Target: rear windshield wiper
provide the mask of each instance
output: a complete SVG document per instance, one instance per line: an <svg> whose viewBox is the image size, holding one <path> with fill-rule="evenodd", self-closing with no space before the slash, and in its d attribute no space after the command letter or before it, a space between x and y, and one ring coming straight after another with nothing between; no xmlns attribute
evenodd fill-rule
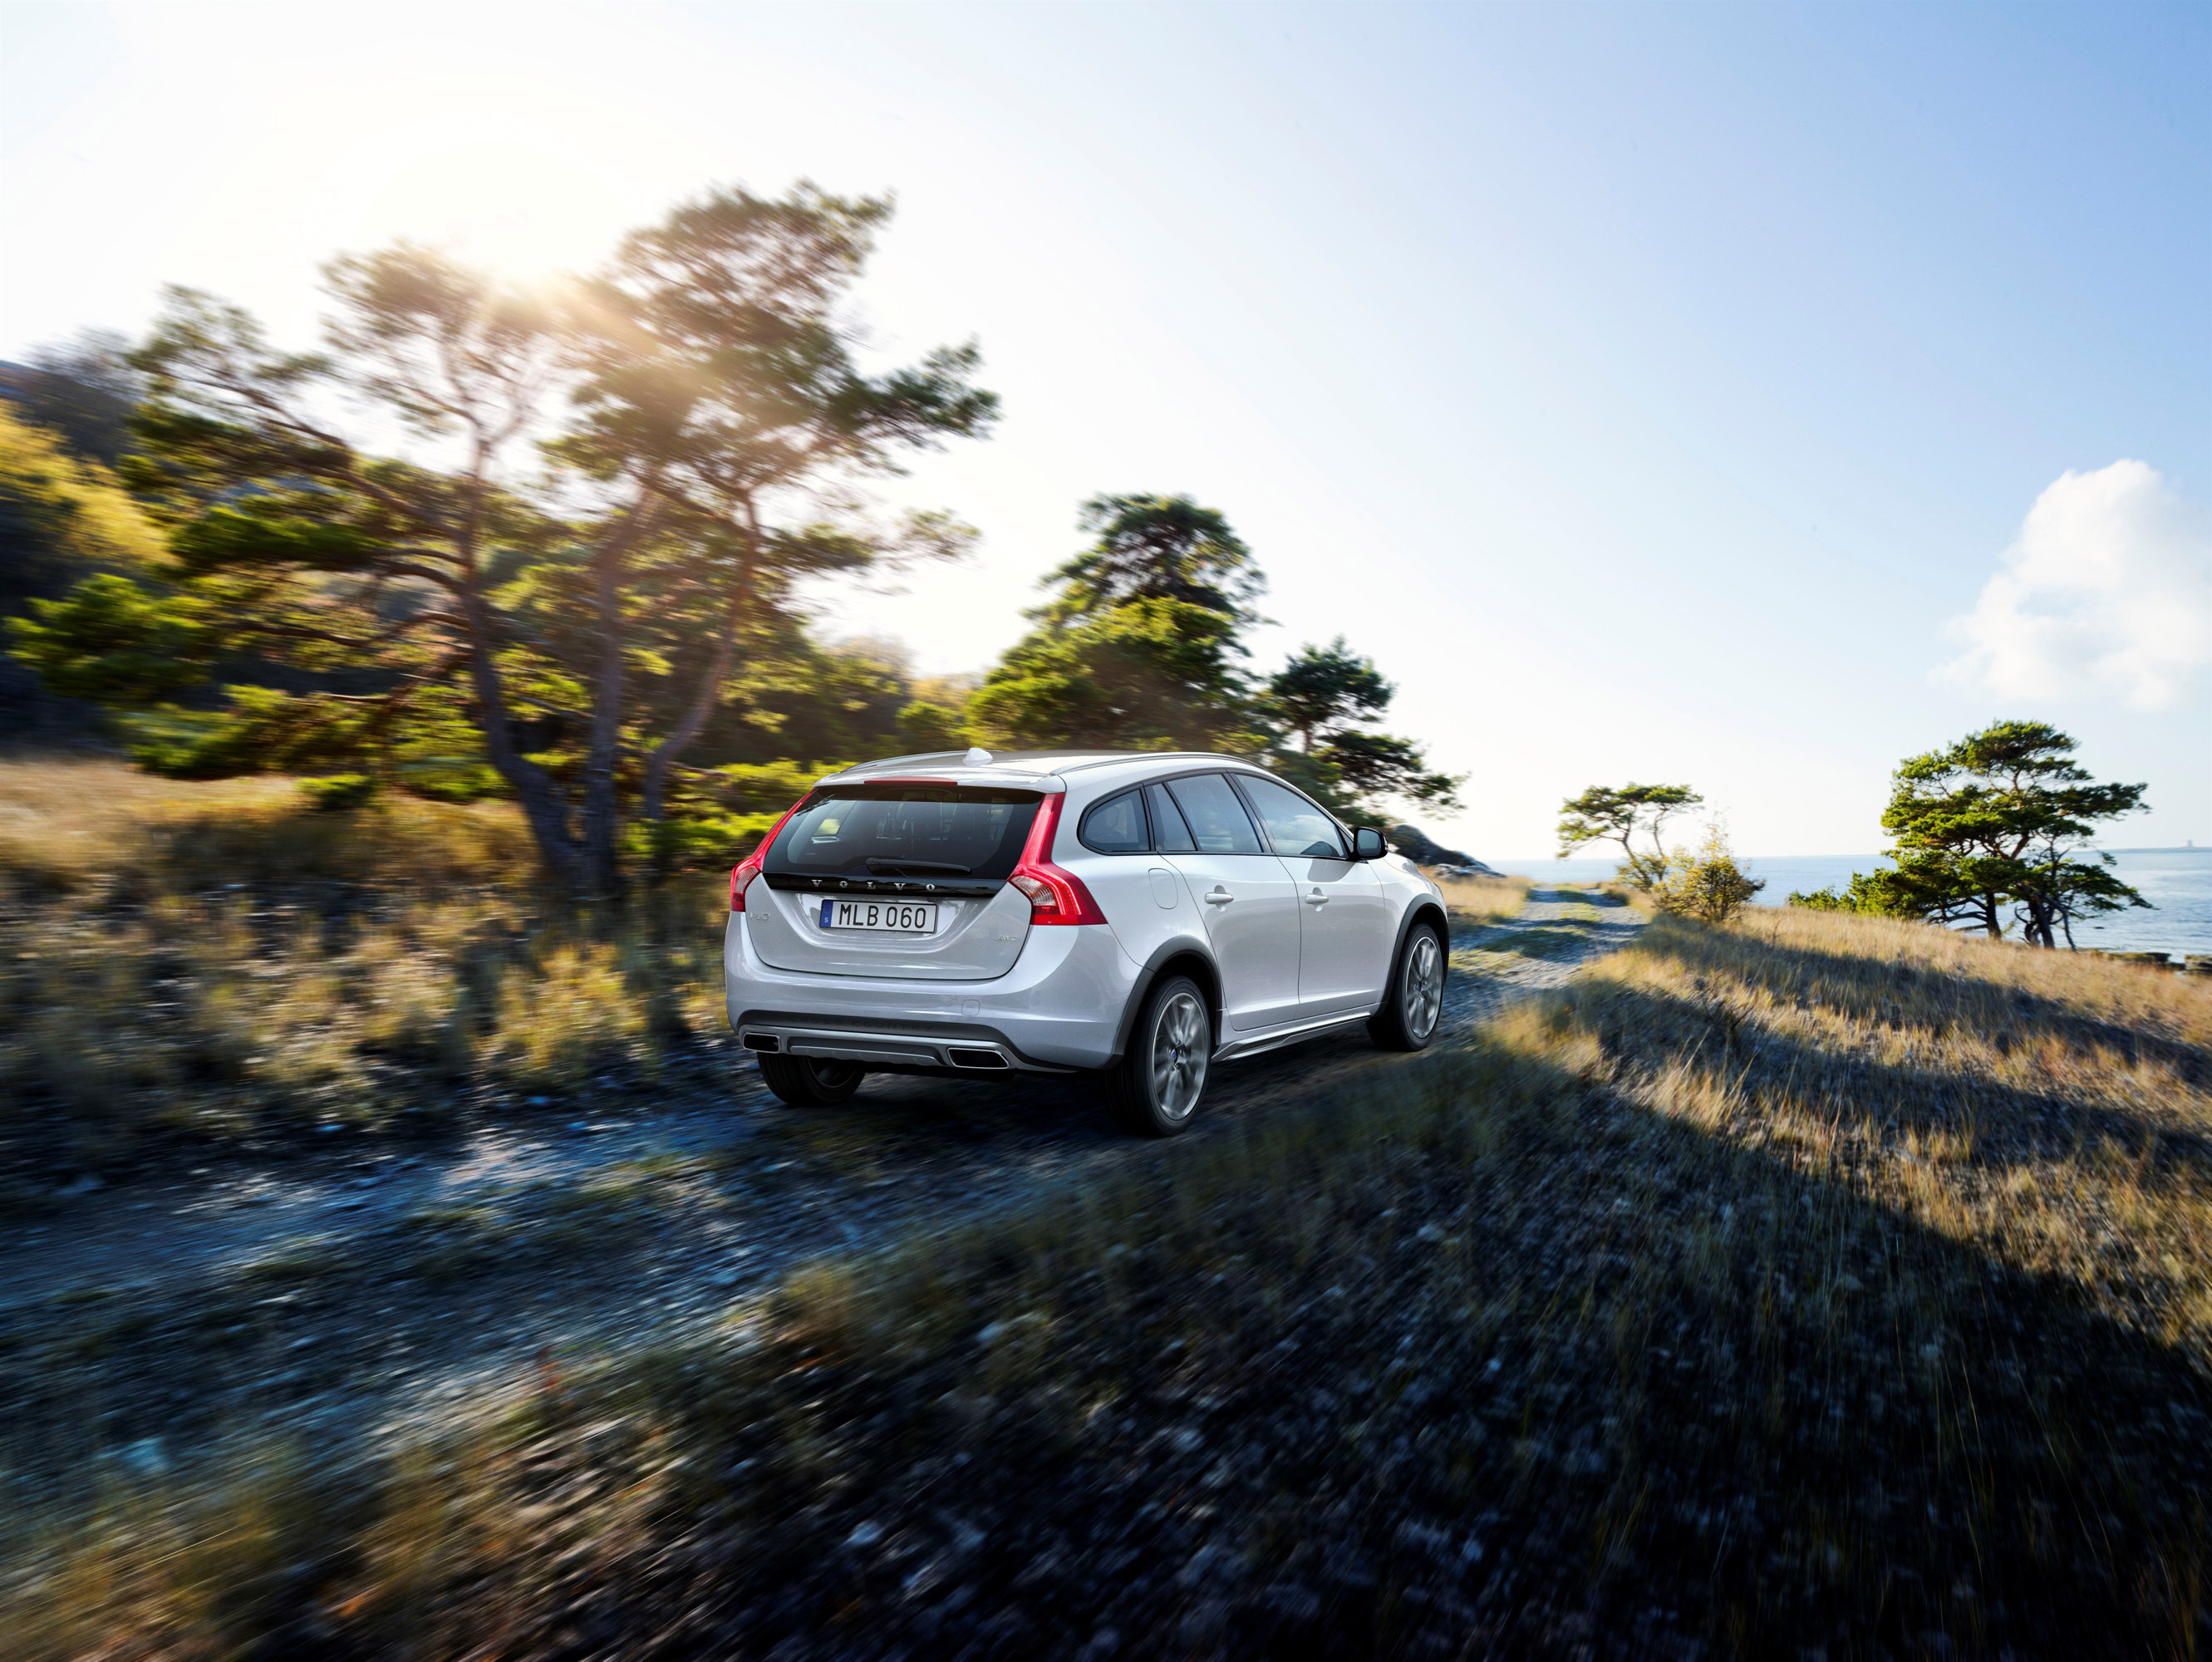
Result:
<svg viewBox="0 0 2212 1662"><path fill-rule="evenodd" d="M957 875L969 875L973 868L965 865L918 860L903 860L872 855L865 862L872 874L892 871L905 873L934 873Z"/></svg>

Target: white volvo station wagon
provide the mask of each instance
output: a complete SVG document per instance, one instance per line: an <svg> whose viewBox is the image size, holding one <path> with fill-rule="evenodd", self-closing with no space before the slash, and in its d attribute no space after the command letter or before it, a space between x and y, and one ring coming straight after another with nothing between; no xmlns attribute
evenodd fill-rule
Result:
<svg viewBox="0 0 2212 1662"><path fill-rule="evenodd" d="M1447 920L1439 890L1370 829L1350 830L1297 790L1245 760L1200 752L968 751L871 762L823 777L732 874L724 960L728 1019L777 1097L795 1106L829 1106L851 1097L867 1073L1085 1075L1103 1081L1117 1118L1135 1133L1168 1136L1190 1123L1212 1066L1359 1022L1385 1049L1423 1049L1437 1030L1446 971Z"/></svg>

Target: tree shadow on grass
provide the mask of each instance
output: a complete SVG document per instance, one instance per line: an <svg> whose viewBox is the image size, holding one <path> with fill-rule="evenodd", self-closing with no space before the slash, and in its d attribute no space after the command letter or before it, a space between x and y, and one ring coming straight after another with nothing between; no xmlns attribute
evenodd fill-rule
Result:
<svg viewBox="0 0 2212 1662"><path fill-rule="evenodd" d="M1940 999L1966 988L1969 997L1951 1011L1953 1019L1973 1031L2002 1033L2018 1028L2029 1039L2048 1036L2075 1045L2101 1047L2126 1065L2162 1064L2194 1085L2212 1082L2212 1052L2179 1038L2094 1014L1991 977L1927 971L1889 959L1785 946L1738 933L1679 928L1639 938L1639 950L1668 955L1692 973L1702 971L1738 975L1778 996L1792 996L1810 987L1850 988L1899 1003L1924 995Z"/></svg>
<svg viewBox="0 0 2212 1662"><path fill-rule="evenodd" d="M1686 1653L1691 1643L1749 1653L1824 1642L1849 1652L2130 1654L2186 1646L2203 1610L2209 1401L2199 1362L2084 1306L2070 1282L2018 1275L1849 1191L1588 1090L1574 1076L1548 1069L1530 1105L1467 1144L1448 1118L1389 1130L1430 1147L1372 1166L1373 1193L1327 1181L1331 1226L1287 1290L1265 1260L1281 1197L1228 1196L1211 1241L1083 1372L1142 1405L1108 1446L1073 1470L1042 1445L987 1446L1004 1477L1054 1471L1055 1523L1079 1561L1085 1542L1146 1540L1157 1607L1095 1607L1091 1622L1165 1646L1216 1633L1224 1654L1419 1652L1432 1639L1504 1651ZM1148 1355L1137 1336L1165 1323L1202 1349L1182 1367ZM1239 1570L1193 1583L1188 1562L1225 1537ZM1158 1436L1198 1415L1205 1460L1180 1458ZM1251 1248L1247 1286L1218 1287L1200 1271ZM1008 1495L1011 1537L1034 1540L1042 1519ZM1074 1578L1052 1575L1052 1599L1075 1598ZM1476 1098L1486 1086L1478 1060L1461 1089ZM1357 1099L1338 1105L1346 1128L1361 1123Z"/></svg>
<svg viewBox="0 0 2212 1662"><path fill-rule="evenodd" d="M1677 1042L1653 1048L1672 1056L1696 1053L1709 1068L1722 1069L1740 1086L1787 1090L1804 1109L1850 1127L1868 1120L1892 1144L1914 1133L1942 1133L1954 1142L1946 1164L2001 1169L2034 1160L2063 1160L2104 1148L2138 1164L2137 1181L2180 1181L2212 1192L2212 1135L2134 1108L2083 1101L2058 1089L2027 1090L1966 1071L1935 1065L1890 1065L1828 1050L1754 1022L1741 1021L1711 1005L1644 993L1625 1021L1612 1013L1606 1022L1677 1036Z"/></svg>

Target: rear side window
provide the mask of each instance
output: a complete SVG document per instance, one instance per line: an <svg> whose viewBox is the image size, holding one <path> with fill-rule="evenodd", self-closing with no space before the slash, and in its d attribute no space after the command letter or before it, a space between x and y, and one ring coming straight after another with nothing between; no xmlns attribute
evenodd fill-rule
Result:
<svg viewBox="0 0 2212 1662"><path fill-rule="evenodd" d="M1277 855L1341 859L1346 854L1335 821L1316 806L1279 782L1250 775L1239 775L1237 783L1252 805Z"/></svg>
<svg viewBox="0 0 2212 1662"><path fill-rule="evenodd" d="M1265 852L1241 801L1225 777L1218 775L1196 775L1172 780L1167 788L1181 812L1200 852L1231 854L1258 854Z"/></svg>
<svg viewBox="0 0 2212 1662"><path fill-rule="evenodd" d="M1163 784L1149 784L1143 789L1152 824L1155 849L1163 853L1195 852L1198 847L1176 806Z"/></svg>
<svg viewBox="0 0 2212 1662"><path fill-rule="evenodd" d="M1106 854L1146 852L1149 843L1146 818L1139 791L1131 788L1095 805L1084 816L1079 831L1079 840L1092 851Z"/></svg>
<svg viewBox="0 0 2212 1662"><path fill-rule="evenodd" d="M1034 792L948 787L861 785L827 788L793 816L768 852L763 868L771 875L1004 879L1014 870L1041 798Z"/></svg>

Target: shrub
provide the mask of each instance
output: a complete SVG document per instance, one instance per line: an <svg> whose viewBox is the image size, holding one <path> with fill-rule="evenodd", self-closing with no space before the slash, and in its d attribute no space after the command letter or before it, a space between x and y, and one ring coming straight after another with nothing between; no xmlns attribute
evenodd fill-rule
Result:
<svg viewBox="0 0 2212 1662"><path fill-rule="evenodd" d="M1708 825L1705 841L1695 852L1676 850L1667 856L1661 877L1653 887L1654 897L1662 910L1692 916L1711 923L1725 923L1765 886L1764 880L1752 879L1740 868L1729 845L1724 825L1717 819Z"/></svg>
<svg viewBox="0 0 2212 1662"><path fill-rule="evenodd" d="M1879 870L1872 874L1855 874L1840 892L1832 886L1814 892L1794 892L1788 896L1787 904L1806 910L1908 918L1922 916L1911 891L1910 879L1897 871Z"/></svg>

